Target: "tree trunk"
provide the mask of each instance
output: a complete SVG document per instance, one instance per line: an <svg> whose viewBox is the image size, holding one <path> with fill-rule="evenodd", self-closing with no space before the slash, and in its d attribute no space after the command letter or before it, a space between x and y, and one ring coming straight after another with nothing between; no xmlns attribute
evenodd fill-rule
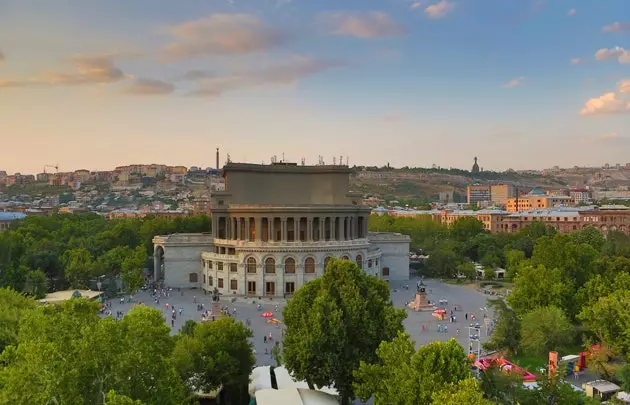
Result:
<svg viewBox="0 0 630 405"><path fill-rule="evenodd" d="M346 395L342 395L341 401L341 405L350 405L350 397Z"/></svg>

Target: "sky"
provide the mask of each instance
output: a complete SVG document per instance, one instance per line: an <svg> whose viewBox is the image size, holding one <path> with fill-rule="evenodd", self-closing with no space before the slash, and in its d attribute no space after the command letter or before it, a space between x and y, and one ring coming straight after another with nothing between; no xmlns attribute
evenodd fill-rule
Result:
<svg viewBox="0 0 630 405"><path fill-rule="evenodd" d="M352 165L432 166L470 168L476 155L485 170L588 166L630 162L630 8L625 0L91 0L0 0L0 171L38 173L47 165L59 165L59 170L108 170L120 164L149 163L206 167L215 165L215 147L221 149L221 161L268 163L273 156L290 161L316 164L320 155L327 164L340 157Z"/></svg>

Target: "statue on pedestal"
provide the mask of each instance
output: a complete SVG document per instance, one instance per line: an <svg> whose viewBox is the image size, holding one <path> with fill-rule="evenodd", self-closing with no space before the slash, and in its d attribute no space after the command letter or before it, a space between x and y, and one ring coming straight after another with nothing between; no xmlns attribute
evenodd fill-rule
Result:
<svg viewBox="0 0 630 405"><path fill-rule="evenodd" d="M408 306L415 311L430 311L435 309L434 305L429 304L428 299L426 293L426 286L423 282L423 279L420 279L417 283L417 289L416 293L415 300L410 302Z"/></svg>

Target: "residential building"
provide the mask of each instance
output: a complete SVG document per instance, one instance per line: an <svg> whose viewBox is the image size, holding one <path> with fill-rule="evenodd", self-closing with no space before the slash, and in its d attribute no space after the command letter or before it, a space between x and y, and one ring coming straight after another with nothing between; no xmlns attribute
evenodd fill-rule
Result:
<svg viewBox="0 0 630 405"><path fill-rule="evenodd" d="M508 199L506 206L506 209L511 212L545 209L556 207L569 206L572 202L571 196L552 194L547 194L538 188L534 188L530 193L521 196Z"/></svg>
<svg viewBox="0 0 630 405"><path fill-rule="evenodd" d="M367 225L370 208L360 204L362 196L357 193L348 192L350 168L337 165L305 166L284 163L267 165L228 163L223 169L226 189L211 194L212 234L178 234L154 237L155 280L163 280L166 286L201 288L207 291L217 290L225 296L284 297L292 295L303 284L323 274L326 265L332 257L353 261L368 274L388 280L405 280L409 278L409 236L395 233L368 233Z"/></svg>
<svg viewBox="0 0 630 405"><path fill-rule="evenodd" d="M491 201L491 191L490 186L486 185L477 184L467 185L467 203L470 205L476 206L478 203L486 201Z"/></svg>
<svg viewBox="0 0 630 405"><path fill-rule="evenodd" d="M506 206L509 199L516 197L516 191L514 185L504 184L496 184L490 186L490 192L491 202L496 205L502 206Z"/></svg>
<svg viewBox="0 0 630 405"><path fill-rule="evenodd" d="M590 199L590 194L588 189L572 189L569 191L569 195L571 198L573 203L577 205L590 203L591 197Z"/></svg>

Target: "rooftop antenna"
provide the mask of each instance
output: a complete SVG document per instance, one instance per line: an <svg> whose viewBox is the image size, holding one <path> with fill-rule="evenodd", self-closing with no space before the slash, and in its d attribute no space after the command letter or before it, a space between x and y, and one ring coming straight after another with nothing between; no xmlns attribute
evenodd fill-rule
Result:
<svg viewBox="0 0 630 405"><path fill-rule="evenodd" d="M336 157L333 157L333 165L336 165Z"/></svg>
<svg viewBox="0 0 630 405"><path fill-rule="evenodd" d="M282 156L282 160L284 163L285 159L285 155L283 151Z"/></svg>
<svg viewBox="0 0 630 405"><path fill-rule="evenodd" d="M340 156L340 165L343 166L343 158L344 157Z"/></svg>
<svg viewBox="0 0 630 405"><path fill-rule="evenodd" d="M304 156L301 160L301 165L304 166L305 166L305 160Z"/></svg>
<svg viewBox="0 0 630 405"><path fill-rule="evenodd" d="M349 158L347 155L346 160L346 165L350 166L349 165Z"/></svg>

